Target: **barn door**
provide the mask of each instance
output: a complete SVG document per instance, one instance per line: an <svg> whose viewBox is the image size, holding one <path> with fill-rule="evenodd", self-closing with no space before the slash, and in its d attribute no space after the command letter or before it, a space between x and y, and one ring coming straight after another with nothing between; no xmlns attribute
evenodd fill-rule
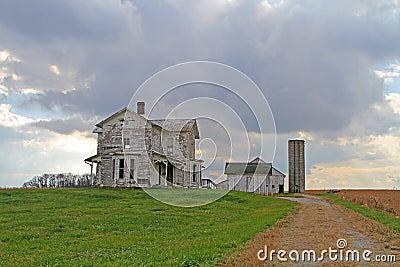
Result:
<svg viewBox="0 0 400 267"><path fill-rule="evenodd" d="M284 193L284 185L282 184L280 185L279 186L279 192L280 194Z"/></svg>

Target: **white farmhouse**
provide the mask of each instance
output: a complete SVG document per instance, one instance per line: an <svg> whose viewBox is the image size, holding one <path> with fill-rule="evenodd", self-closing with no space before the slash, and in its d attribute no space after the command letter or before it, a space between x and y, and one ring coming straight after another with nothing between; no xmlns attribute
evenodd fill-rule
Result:
<svg viewBox="0 0 400 267"><path fill-rule="evenodd" d="M96 179L94 185L101 186L146 187L201 187L201 160L195 160L195 140L200 138L196 119L172 119L150 120L144 117L145 111L145 102L137 102L137 112L125 108L98 123L93 131L98 137L97 154L84 160L92 166L96 163Z"/></svg>

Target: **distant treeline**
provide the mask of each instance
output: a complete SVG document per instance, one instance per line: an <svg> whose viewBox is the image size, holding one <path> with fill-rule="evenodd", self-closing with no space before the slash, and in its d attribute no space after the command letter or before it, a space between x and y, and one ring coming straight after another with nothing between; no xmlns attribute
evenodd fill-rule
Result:
<svg viewBox="0 0 400 267"><path fill-rule="evenodd" d="M38 176L33 177L33 178L26 182L21 186L24 188L74 188L89 187L92 185L92 181L94 177L89 174L75 175L69 173L67 174L45 174Z"/></svg>

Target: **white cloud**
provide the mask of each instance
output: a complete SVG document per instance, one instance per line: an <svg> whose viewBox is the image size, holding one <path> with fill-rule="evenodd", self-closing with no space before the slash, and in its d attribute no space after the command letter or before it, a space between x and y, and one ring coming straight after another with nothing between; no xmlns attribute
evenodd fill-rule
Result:
<svg viewBox="0 0 400 267"><path fill-rule="evenodd" d="M38 94L42 94L44 93L43 90L42 90L38 88L21 88L20 91L21 94L26 94L24 95L33 94L31 95Z"/></svg>
<svg viewBox="0 0 400 267"><path fill-rule="evenodd" d="M27 181L34 176L46 173L77 173L75 174L89 173L90 169L88 165L84 163L83 159L96 153L96 139L91 137L86 133L77 132L67 135L60 134L43 129L34 131L29 134L24 134L27 139L10 141L6 142L0 139L0 150L9 152L0 154L0 184L3 186L21 186L23 182Z"/></svg>
<svg viewBox="0 0 400 267"><path fill-rule="evenodd" d="M49 65L49 67L50 71L58 76L62 74L61 73L57 65L51 65L53 64Z"/></svg>
<svg viewBox="0 0 400 267"><path fill-rule="evenodd" d="M345 160L339 155L332 160L328 161L321 161L312 165L306 182L308 189L317 188L386 188L400 187L400 167L397 162L400 162L400 127L396 128L393 127L389 133L377 135L370 135L355 137L339 137L334 140L319 140L320 144L324 144L325 148L325 153L337 153L329 150L336 145L351 155L349 159ZM315 143L313 147L309 148L308 155L315 162L324 152L319 150L317 154L310 153L310 149L315 149Z"/></svg>
<svg viewBox="0 0 400 267"><path fill-rule="evenodd" d="M368 165L363 162L355 161L345 162L332 164L328 163L314 164L310 170L311 173L307 175L306 185L307 189L317 189L340 188L400 188L400 166L392 165L384 166L380 166L377 164L372 164Z"/></svg>
<svg viewBox="0 0 400 267"><path fill-rule="evenodd" d="M20 62L22 61L18 58L12 55L9 51L5 50L1 51L0 52L0 63L7 62Z"/></svg>
<svg viewBox="0 0 400 267"><path fill-rule="evenodd" d="M393 110L394 113L400 115L400 94L398 93L390 93L385 96L385 97L388 102L390 106Z"/></svg>
<svg viewBox="0 0 400 267"><path fill-rule="evenodd" d="M11 112L11 108L12 106L8 104L0 104L0 126L12 128L22 126L33 122L36 120L22 116L19 115Z"/></svg>
<svg viewBox="0 0 400 267"><path fill-rule="evenodd" d="M376 75L380 78L384 80L384 83L388 85L393 83L395 80L396 79L400 77L400 62L399 64L397 60L396 62L388 65L388 66L381 70L376 70L374 71Z"/></svg>

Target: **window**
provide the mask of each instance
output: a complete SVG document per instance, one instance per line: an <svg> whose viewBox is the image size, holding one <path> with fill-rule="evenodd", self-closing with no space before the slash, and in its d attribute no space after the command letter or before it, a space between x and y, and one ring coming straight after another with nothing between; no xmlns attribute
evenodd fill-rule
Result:
<svg viewBox="0 0 400 267"><path fill-rule="evenodd" d="M168 154L172 154L173 152L173 138L168 138L167 141L167 152Z"/></svg>
<svg viewBox="0 0 400 267"><path fill-rule="evenodd" d="M112 179L115 179L115 174L116 162L114 158L112 161Z"/></svg>
<svg viewBox="0 0 400 267"><path fill-rule="evenodd" d="M119 173L118 175L119 179L123 179L124 177L124 159L119 159Z"/></svg>
<svg viewBox="0 0 400 267"><path fill-rule="evenodd" d="M130 159L130 179L133 180L134 178L134 159Z"/></svg>
<svg viewBox="0 0 400 267"><path fill-rule="evenodd" d="M196 165L193 165L192 178L192 182L195 183L196 181Z"/></svg>
<svg viewBox="0 0 400 267"><path fill-rule="evenodd" d="M143 184L141 185L147 184L147 181L149 180L145 179L138 179L137 182L138 180L138 184Z"/></svg>
<svg viewBox="0 0 400 267"><path fill-rule="evenodd" d="M130 138L124 138L123 142L124 140L124 147L125 149L129 149L130 147Z"/></svg>

